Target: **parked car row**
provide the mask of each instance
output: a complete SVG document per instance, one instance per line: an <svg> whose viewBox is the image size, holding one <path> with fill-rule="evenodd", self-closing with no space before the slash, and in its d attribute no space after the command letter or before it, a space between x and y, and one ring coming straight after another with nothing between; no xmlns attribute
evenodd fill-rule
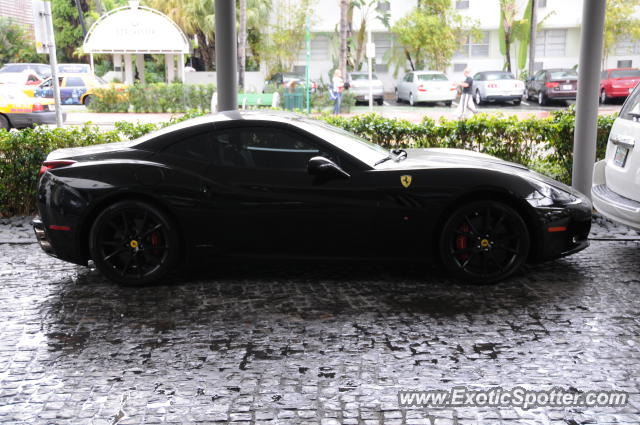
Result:
<svg viewBox="0 0 640 425"><path fill-rule="evenodd" d="M541 106L556 100L563 101L576 99L578 86L578 74L575 69L559 68L541 69L523 83L510 72L502 71L484 71L476 73L473 77L472 93L475 103L479 105L490 102L510 102L517 106L522 100L535 101ZM457 85L448 78L444 73L435 71L412 71L407 73L396 83L395 98L398 103L406 101L412 106L420 102L443 102L450 106L457 94ZM634 89L640 80L640 69L628 68L617 68L604 70L601 75L600 90L600 102L604 104L616 98L624 98Z"/></svg>

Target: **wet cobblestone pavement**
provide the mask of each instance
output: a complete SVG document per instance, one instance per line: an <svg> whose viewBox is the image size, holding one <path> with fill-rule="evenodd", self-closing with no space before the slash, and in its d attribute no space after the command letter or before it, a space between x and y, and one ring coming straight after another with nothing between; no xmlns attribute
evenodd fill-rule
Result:
<svg viewBox="0 0 640 425"><path fill-rule="evenodd" d="M47 257L36 244L0 244L0 424L189 424L193 423L350 424L640 424L640 241L594 241L586 251L565 259L530 267L507 282L492 286L462 286L427 268L395 264L241 264L211 265L215 271L180 278L159 287L130 288L113 285L96 272ZM538 391L556 386L583 390L621 390L631 392L630 403L624 408L564 408L523 410L516 408L401 409L396 395L400 389L448 389L462 385L477 389L499 385L509 388L521 385Z"/></svg>

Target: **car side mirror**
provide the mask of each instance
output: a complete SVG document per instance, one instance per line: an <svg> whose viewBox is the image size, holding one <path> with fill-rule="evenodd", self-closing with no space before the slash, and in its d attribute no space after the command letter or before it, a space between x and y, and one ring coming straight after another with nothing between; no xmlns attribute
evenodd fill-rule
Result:
<svg viewBox="0 0 640 425"><path fill-rule="evenodd" d="M309 174L326 180L333 179L349 179L351 176L332 161L322 156L316 156L309 160L307 169Z"/></svg>

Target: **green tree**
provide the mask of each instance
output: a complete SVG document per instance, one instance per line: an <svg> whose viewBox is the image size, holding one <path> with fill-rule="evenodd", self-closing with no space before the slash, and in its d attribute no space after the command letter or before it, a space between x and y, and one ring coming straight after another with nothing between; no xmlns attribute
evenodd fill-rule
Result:
<svg viewBox="0 0 640 425"><path fill-rule="evenodd" d="M635 14L636 10L640 5L640 0L607 0L606 5L606 14L603 43L603 47L602 64L604 69L609 52L617 42L625 40L630 41L635 41L640 39L640 21Z"/></svg>
<svg viewBox="0 0 640 425"><path fill-rule="evenodd" d="M51 0L53 20L54 32L57 47L58 59L61 62L72 62L76 61L77 52L81 51L82 46L84 39L76 5L75 0ZM85 21L88 29L98 17L87 0L80 0L81 9L84 13Z"/></svg>
<svg viewBox="0 0 640 425"><path fill-rule="evenodd" d="M474 21L463 17L452 8L451 0L432 0L423 4L421 3L406 16L397 21L391 30L402 50L401 55L388 56L397 70L408 61L412 70L426 68L443 71L451 64L451 60L455 52L469 35L474 39L479 39L481 35L478 29L478 24Z"/></svg>
<svg viewBox="0 0 640 425"><path fill-rule="evenodd" d="M24 27L9 18L4 17L0 17L0 66L12 62L42 62L42 55L37 55L34 42L27 36Z"/></svg>
<svg viewBox="0 0 640 425"><path fill-rule="evenodd" d="M284 71L290 71L298 55L304 46L306 28L305 23L306 17L312 13L310 7L310 0L274 0L272 10L273 18L269 29L265 33L259 49L261 59L266 63L268 74Z"/></svg>

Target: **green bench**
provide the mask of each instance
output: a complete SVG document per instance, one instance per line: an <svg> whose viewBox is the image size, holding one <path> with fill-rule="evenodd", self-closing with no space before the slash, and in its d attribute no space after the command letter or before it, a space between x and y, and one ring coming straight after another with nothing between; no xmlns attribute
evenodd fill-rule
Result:
<svg viewBox="0 0 640 425"><path fill-rule="evenodd" d="M259 107L263 106L270 107L279 107L279 97L278 93L238 93L238 107L241 107L243 109L247 109L247 107Z"/></svg>

